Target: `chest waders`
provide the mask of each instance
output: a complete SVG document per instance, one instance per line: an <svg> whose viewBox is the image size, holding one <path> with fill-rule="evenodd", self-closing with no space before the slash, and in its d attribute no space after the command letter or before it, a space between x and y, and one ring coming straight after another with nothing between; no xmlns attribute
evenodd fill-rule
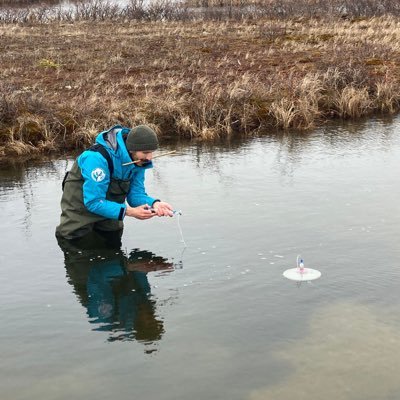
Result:
<svg viewBox="0 0 400 400"><path fill-rule="evenodd" d="M94 230L97 231L109 232L122 231L123 227L123 222L118 220L112 220L88 211L84 204L83 197L83 186L84 180L76 160L74 165L64 178L63 187L63 193L61 201L61 208L62 210L60 222L56 229L56 236L62 237L68 239L72 239L81 237ZM124 180L111 178L106 197L107 200L123 204L125 201L130 188L130 180ZM91 150L101 152L104 156L103 152L97 149ZM112 176L112 167L110 173Z"/></svg>

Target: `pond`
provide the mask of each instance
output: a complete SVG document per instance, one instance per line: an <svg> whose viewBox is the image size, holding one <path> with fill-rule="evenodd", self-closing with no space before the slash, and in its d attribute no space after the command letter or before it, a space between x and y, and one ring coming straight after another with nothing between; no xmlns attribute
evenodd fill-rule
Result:
<svg viewBox="0 0 400 400"><path fill-rule="evenodd" d="M183 214L172 218L154 218L148 221L126 220L121 247L62 252L53 233L59 221L62 177L73 161L69 157L1 168L0 176L0 215L2 229L0 295L2 326L0 333L2 399L152 399L248 399L252 400L333 399L398 399L400 394L398 349L400 344L399 288L400 237L400 118L388 121L374 119L358 124L328 125L309 134L274 135L223 145L200 144L165 146L162 150L178 149L178 154L157 158L145 181L148 193L169 202ZM321 271L321 278L311 282L294 283L281 275L286 269L295 267L299 253L307 266Z"/></svg>

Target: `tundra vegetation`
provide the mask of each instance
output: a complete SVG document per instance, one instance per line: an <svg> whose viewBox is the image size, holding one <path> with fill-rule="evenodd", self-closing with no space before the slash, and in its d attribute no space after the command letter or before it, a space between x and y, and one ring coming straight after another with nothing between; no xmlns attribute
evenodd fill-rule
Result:
<svg viewBox="0 0 400 400"><path fill-rule="evenodd" d="M90 143L98 132L114 124L133 126L140 123L150 124L163 138L187 138L199 140L225 139L233 136L262 134L278 130L308 130L328 120L358 118L380 113L393 114L400 109L400 5L396 0L269 0L260 1L242 0L189 0L181 2L129 0L123 4L101 0L71 2L67 6L56 1L12 0L0 0L0 158L82 149Z"/></svg>

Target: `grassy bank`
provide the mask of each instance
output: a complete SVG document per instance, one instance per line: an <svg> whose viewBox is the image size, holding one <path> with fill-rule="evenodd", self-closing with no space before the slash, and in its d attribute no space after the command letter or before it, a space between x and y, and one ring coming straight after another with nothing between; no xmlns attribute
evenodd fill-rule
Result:
<svg viewBox="0 0 400 400"><path fill-rule="evenodd" d="M400 17L382 16L369 18L302 18L280 19L263 18L220 21L216 20L148 21L62 21L7 23L0 24L0 157L76 149L86 146L100 130L117 123L130 126L140 123L151 124L162 136L193 138L203 140L234 135L250 135L277 129L309 129L332 118L356 118L377 113L396 113L400 105Z"/></svg>

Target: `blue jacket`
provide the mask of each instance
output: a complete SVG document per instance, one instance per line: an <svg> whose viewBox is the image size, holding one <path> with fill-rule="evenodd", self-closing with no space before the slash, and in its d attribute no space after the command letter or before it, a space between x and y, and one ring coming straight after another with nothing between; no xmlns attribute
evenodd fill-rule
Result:
<svg viewBox="0 0 400 400"><path fill-rule="evenodd" d="M77 162L84 180L83 189L83 198L85 207L91 212L109 219L119 220L122 214L125 217L126 205L107 200L106 196L110 181L110 172L108 166L107 160L98 152L86 150L78 157ZM126 199L128 204L132 207L147 204L151 206L156 200L156 199L147 195L144 185L145 175L145 170L153 167L151 162L145 166L137 166L133 164L126 166L121 165L132 161L124 142L123 135L129 133L130 129L119 126L115 126L109 130L101 132L96 138L96 142L104 146L110 154L114 169L112 177L121 180L130 180L131 184L129 192ZM104 138L105 133L107 134L107 142Z"/></svg>

